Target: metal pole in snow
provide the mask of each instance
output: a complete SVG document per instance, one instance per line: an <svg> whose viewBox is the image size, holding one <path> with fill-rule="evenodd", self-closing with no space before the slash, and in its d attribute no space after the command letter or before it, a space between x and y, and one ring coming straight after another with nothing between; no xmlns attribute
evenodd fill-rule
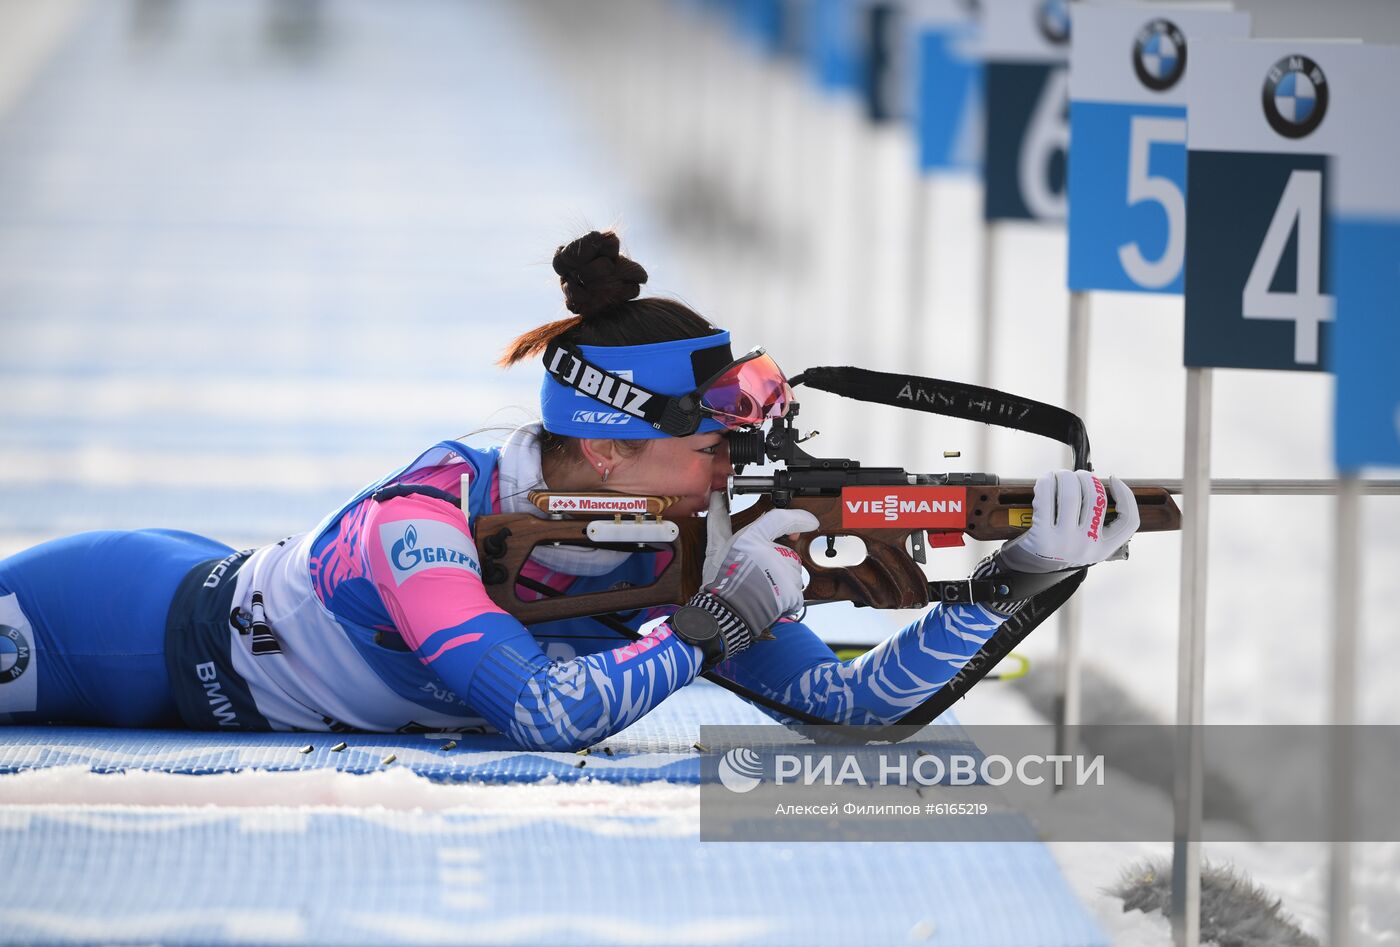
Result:
<svg viewBox="0 0 1400 947"><path fill-rule="evenodd" d="M1328 943L1333 947L1348 947L1352 940L1351 841L1354 827L1355 771L1356 759L1353 731L1357 716L1358 613L1361 590L1359 545L1361 488L1359 480L1352 474L1342 476L1336 513L1334 596L1335 619L1331 713L1332 741L1330 818L1332 822L1328 893Z"/></svg>
<svg viewBox="0 0 1400 947"><path fill-rule="evenodd" d="M1188 367L1185 427L1180 614L1177 715L1177 755L1173 790L1174 814L1173 851L1170 917L1175 947L1198 947L1200 939L1200 847L1202 812L1203 774L1201 727L1203 720L1203 699L1209 520L1212 369Z"/></svg>

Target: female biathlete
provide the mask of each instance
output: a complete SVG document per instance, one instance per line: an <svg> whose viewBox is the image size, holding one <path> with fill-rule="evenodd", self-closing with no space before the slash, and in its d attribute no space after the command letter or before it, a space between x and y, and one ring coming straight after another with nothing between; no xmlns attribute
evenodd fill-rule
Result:
<svg viewBox="0 0 1400 947"><path fill-rule="evenodd" d="M241 730L367 730L453 729L488 724L525 749L579 749L623 730L707 668L788 707L843 724L888 724L939 690L1008 616L983 605L937 605L869 653L844 663L794 616L802 609L802 571L794 553L774 540L816 528L816 519L801 509L771 510L731 538L725 496L730 468L726 432L783 414L791 390L767 355L733 358L727 334L675 300L638 297L646 271L620 254L616 235L593 232L558 250L553 261L572 317L531 330L509 346L503 366L543 353L542 424L516 430L501 448L481 450L445 440L351 499L308 532L243 553L194 534L164 530L92 532L50 542L0 561L0 721ZM670 616L638 641L627 641L588 618L525 627L493 603L484 589L472 528L482 513L538 512L525 494L541 489L680 497L667 516L686 516L711 508L704 587L686 606L635 615L630 626ZM1033 526L977 568L1046 572L1103 561L1123 546L1137 528L1136 504L1122 481L1107 481L1120 514L1110 526L1101 525L1103 485L1087 472L1059 471L1036 482ZM666 553L554 547L537 550L525 574L567 595L652 582Z"/></svg>

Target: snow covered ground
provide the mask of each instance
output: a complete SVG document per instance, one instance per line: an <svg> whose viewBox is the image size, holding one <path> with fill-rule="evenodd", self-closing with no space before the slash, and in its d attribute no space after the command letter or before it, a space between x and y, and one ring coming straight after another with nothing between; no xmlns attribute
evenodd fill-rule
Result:
<svg viewBox="0 0 1400 947"><path fill-rule="evenodd" d="M533 371L495 372L487 363L510 336L561 311L548 261L552 247L591 227L619 226L659 293L680 296L790 368L848 363L970 380L976 363L981 232L976 186L964 181L916 182L900 135L860 136L851 110L819 99L791 76L769 76L693 22L680 32L649 3L616 0L601 17L596 4L414 3L411 16L371 2L266 4L0 2L12 55L0 55L0 446L0 556L73 530L160 525L202 531L235 545L263 543L308 526L340 498L439 437L522 419L536 400ZM1213 499L1206 716L1208 723L1323 723L1330 675L1332 500L1222 497ZM1180 300L1095 295L1087 419L1098 469L1140 479L1181 477L1183 388ZM320 805L595 805L580 787L540 787L502 803L503 791L404 785L404 775L99 776L49 771L0 779L0 802L239 804L277 799ZM1174 717L1179 543L1172 534L1136 540L1131 561L1096 570L1082 593L1084 654L1164 722ZM1215 379L1214 474L1219 477L1330 477L1331 381L1325 376L1221 371ZM997 323L993 385L1057 403L1063 399L1066 310L1064 234L1056 228L1004 227L995 235ZM858 409L816 394L802 401L818 450L921 470L986 469L1021 478L1064 463L1061 449L998 433L980 458L971 426ZM1400 693L1383 682L1400 656L1400 626L1391 607L1400 573L1400 501L1371 497L1364 501L1362 721L1400 724ZM1275 893L1309 932L1325 930L1326 849L1318 845L1206 845L1207 858L1236 864ZM1123 914L1103 890L1129 862L1168 847L1055 843L1054 852L1070 881L1119 944L1168 944L1165 919ZM1358 945L1400 944L1400 845L1358 845ZM1018 690L994 683L958 708L964 723L1038 720ZM635 798L685 818L694 789L649 787ZM878 635L901 617L842 614L833 636ZM1056 628L1048 625L1026 647L1036 675L1053 674ZM927 212L927 245L918 262L908 257L911 209ZM956 576L986 549L945 552L936 571ZM921 272L918 332L909 327L913 264Z"/></svg>

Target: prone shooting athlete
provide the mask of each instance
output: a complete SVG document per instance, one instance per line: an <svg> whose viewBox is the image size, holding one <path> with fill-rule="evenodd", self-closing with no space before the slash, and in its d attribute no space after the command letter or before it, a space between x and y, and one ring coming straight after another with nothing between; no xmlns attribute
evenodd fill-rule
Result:
<svg viewBox="0 0 1400 947"><path fill-rule="evenodd" d="M843 662L802 622L803 570L797 554L776 540L817 529L817 519L800 508L772 509L732 536L728 512L729 434L784 415L792 392L774 361L760 351L735 359L728 334L676 300L639 296L647 272L620 252L615 234L592 232L559 249L553 260L571 316L520 335L501 359L503 366L544 355L540 423L517 429L500 448L483 450L444 440L355 496L307 532L243 553L193 533L156 529L90 532L48 542L0 561L0 722L241 730L441 730L488 725L525 749L583 749L631 725L702 672L710 670L783 706L839 724L889 724L942 688L1015 610L1013 605L938 604L865 655ZM626 621L633 630L664 616L645 636L633 641L586 617L525 626L493 602L483 583L474 526L485 513L541 513L527 496L539 490L675 497L671 519L708 511L702 588L685 606L643 610ZM1032 526L982 562L973 575L1052 572L1102 562L1121 550L1140 525L1133 494L1117 477L1102 482L1086 471L1055 471L1036 481ZM650 584L669 561L667 552L541 545L522 575L566 596ZM651 421L631 411L646 391L664 400ZM1106 491L1120 514L1102 524Z"/></svg>

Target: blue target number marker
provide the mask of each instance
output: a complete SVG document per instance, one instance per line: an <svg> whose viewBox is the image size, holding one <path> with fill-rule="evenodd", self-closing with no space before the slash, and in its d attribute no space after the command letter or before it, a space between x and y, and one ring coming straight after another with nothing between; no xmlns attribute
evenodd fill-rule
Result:
<svg viewBox="0 0 1400 947"><path fill-rule="evenodd" d="M1191 36L1247 36L1249 17L1228 11L1190 10L1160 6L1082 7L1075 12L1077 41L1071 55L1069 198L1069 287L1075 291L1103 290L1178 294L1183 293L1186 251L1187 107L1185 77L1191 58Z"/></svg>

